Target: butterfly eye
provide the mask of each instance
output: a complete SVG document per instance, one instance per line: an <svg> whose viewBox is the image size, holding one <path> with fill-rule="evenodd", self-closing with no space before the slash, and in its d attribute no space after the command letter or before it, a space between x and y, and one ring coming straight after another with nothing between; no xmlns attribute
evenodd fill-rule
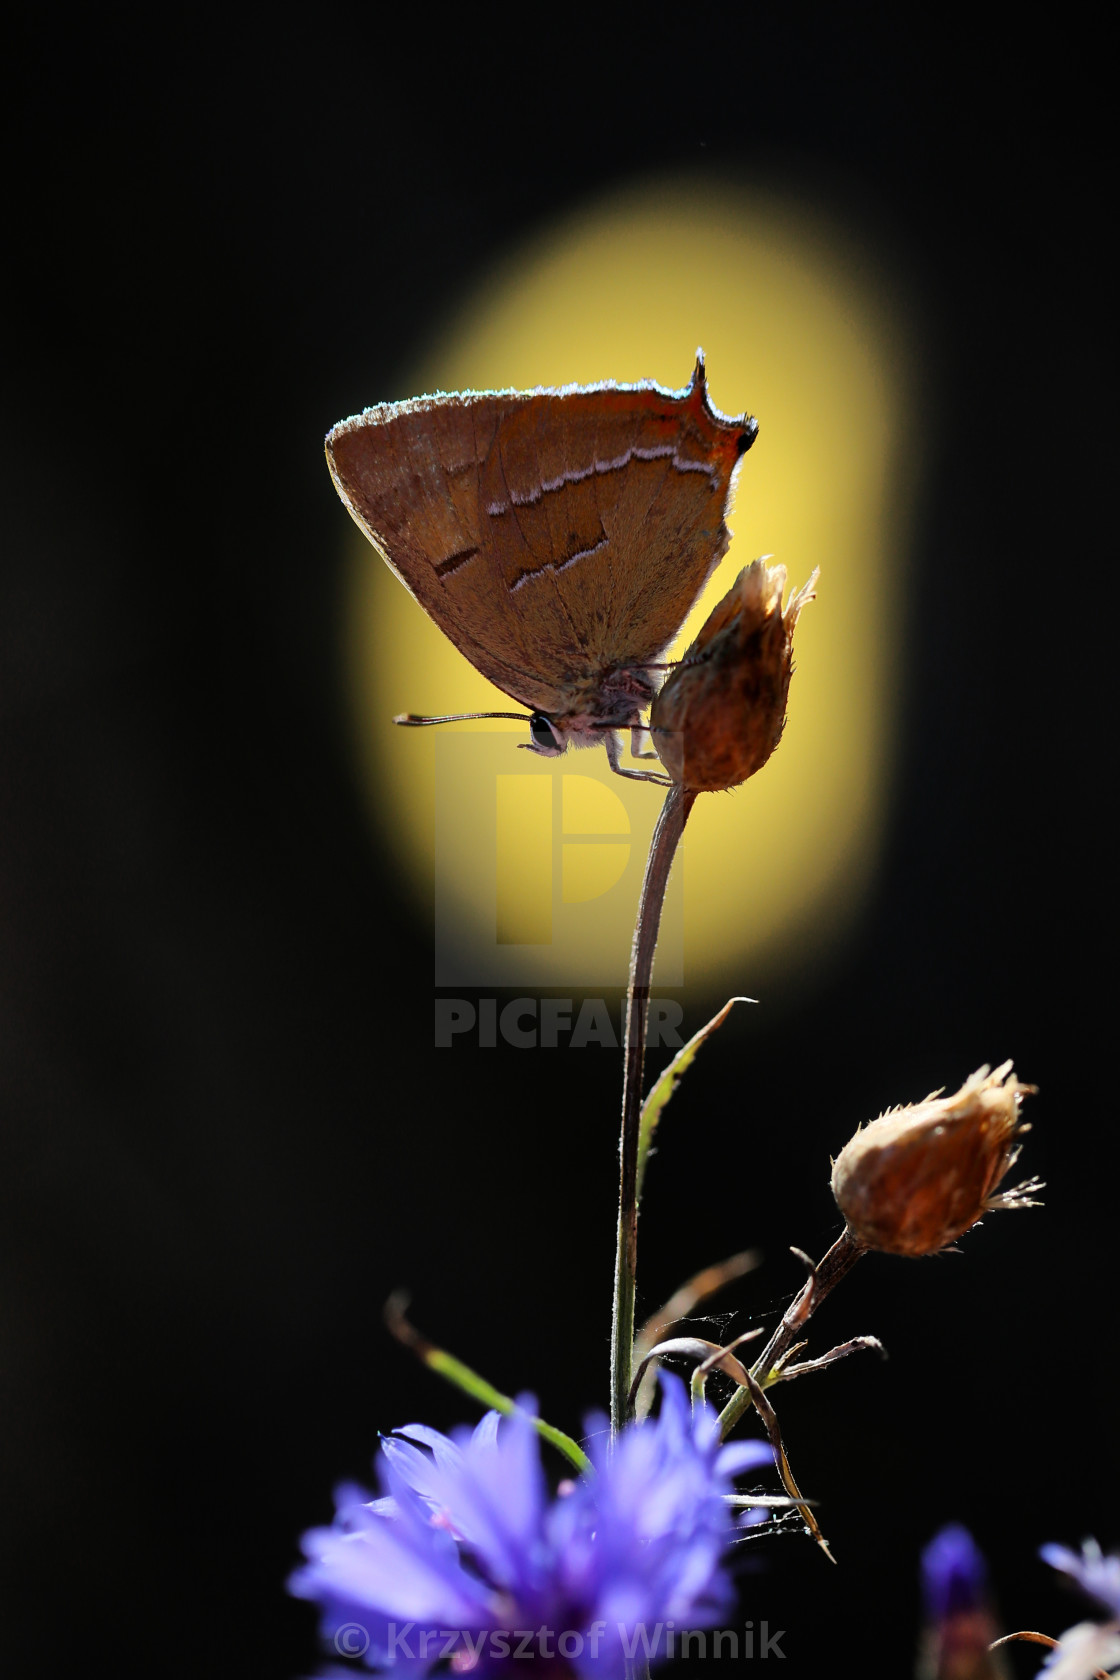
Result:
<svg viewBox="0 0 1120 1680"><path fill-rule="evenodd" d="M559 754L563 749L551 722L543 713L535 713L530 719L530 727L533 749L550 756Z"/></svg>

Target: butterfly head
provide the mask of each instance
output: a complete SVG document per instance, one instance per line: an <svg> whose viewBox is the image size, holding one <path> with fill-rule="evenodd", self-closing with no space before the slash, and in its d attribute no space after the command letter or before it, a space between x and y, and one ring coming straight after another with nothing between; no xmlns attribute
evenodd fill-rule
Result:
<svg viewBox="0 0 1120 1680"><path fill-rule="evenodd" d="M544 757L553 758L563 755L569 747L592 747L605 744L614 734L619 725L602 721L584 712L554 716L538 711L529 717L531 741L519 743L525 749ZM624 726L639 719L627 717L622 720Z"/></svg>
<svg viewBox="0 0 1120 1680"><path fill-rule="evenodd" d="M531 742L521 744L527 749L541 756L550 757L560 756L566 750L567 742L563 733L544 713L536 712L529 719Z"/></svg>

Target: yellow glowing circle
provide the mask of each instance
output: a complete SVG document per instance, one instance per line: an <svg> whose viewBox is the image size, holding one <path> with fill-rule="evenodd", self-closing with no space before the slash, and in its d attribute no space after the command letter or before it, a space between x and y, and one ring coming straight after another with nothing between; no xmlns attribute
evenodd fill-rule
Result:
<svg viewBox="0 0 1120 1680"><path fill-rule="evenodd" d="M907 502L913 484L912 387L902 317L872 259L806 213L774 196L676 182L612 198L570 218L504 262L465 305L416 368L408 392L483 389L653 378L672 388L687 384L698 345L705 351L711 400L729 416L747 410L759 418L759 438L742 463L729 522L735 540L676 647L679 652L743 565L763 553L784 564L794 587L820 566L818 595L799 621L787 730L779 750L760 773L735 793L700 797L686 833L684 864L684 965L686 981L757 988L775 968L810 964L859 907L875 863L882 821ZM431 622L366 542L353 533L346 666L371 812L422 899L432 890L434 732L393 728L393 713L510 709L511 702L483 679ZM606 815L601 839L582 858L568 845L555 900L605 893L624 865ZM525 947L525 982L565 985L543 943ZM507 731L511 777L539 762L513 750L528 728L499 723L446 727ZM584 752L560 760L558 774L585 774L602 754ZM661 793L640 787L652 821ZM355 407L392 395L358 390ZM617 952L617 984L625 980L626 949ZM573 782L564 800L589 799ZM615 924L604 916L604 936L617 941ZM516 845L502 868L516 871ZM478 907L461 905L466 926Z"/></svg>

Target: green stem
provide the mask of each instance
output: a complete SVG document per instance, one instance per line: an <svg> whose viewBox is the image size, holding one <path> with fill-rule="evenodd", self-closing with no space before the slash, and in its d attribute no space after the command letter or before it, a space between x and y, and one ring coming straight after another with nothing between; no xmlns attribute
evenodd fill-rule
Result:
<svg viewBox="0 0 1120 1680"><path fill-rule="evenodd" d="M638 1215L638 1165L641 1122L641 1099L651 974L666 888L673 859L696 794L675 783L667 795L651 842L635 928L627 996L620 1162L620 1195L615 1270L611 1349L611 1433L616 1434L628 1420L633 1357Z"/></svg>

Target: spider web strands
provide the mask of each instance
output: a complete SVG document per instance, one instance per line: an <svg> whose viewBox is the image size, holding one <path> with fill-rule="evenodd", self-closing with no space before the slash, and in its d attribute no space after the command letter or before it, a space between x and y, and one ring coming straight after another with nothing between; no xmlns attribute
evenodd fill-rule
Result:
<svg viewBox="0 0 1120 1680"><path fill-rule="evenodd" d="M645 1366L645 1377L636 1389L635 1412L639 1419L649 1414L654 1398L656 1364L650 1364L651 1351L667 1332L691 1314L694 1308L715 1294L729 1283L755 1269L762 1262L758 1250L746 1250L701 1270L683 1283L641 1328L635 1341L634 1359Z"/></svg>
<svg viewBox="0 0 1120 1680"><path fill-rule="evenodd" d="M807 1527L830 1562L836 1562L808 1502L802 1496L793 1477L786 1454L776 1414L766 1395L751 1374L747 1372L747 1385L752 1399L769 1436L775 1455L782 1480L788 1494L796 1504Z"/></svg>

